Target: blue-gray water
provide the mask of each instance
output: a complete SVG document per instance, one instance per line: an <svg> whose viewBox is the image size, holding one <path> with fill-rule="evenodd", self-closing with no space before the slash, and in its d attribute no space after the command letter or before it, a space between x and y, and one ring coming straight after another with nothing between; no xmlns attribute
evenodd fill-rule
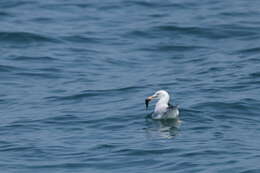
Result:
<svg viewBox="0 0 260 173"><path fill-rule="evenodd" d="M156 173L160 172L193 173L200 172L207 173L217 172L256 173L260 172L260 18L260 2L256 0L249 1L241 0L232 1L196 0L127 0L86 1L82 0L69 1L49 0L1 0L0 5L0 148L0 172L19 173L44 173L48 172L67 173L101 173L105 172L120 173L127 171L137 173L147 172ZM152 111L154 103L150 106L148 111L145 110L144 99L159 89L165 89L171 94L173 104L180 104L181 122L177 127L170 121L154 121L146 117Z"/></svg>

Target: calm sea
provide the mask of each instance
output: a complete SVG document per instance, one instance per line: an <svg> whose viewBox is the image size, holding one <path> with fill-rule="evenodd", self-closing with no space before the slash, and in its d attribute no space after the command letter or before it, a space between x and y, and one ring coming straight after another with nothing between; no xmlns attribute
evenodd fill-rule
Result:
<svg viewBox="0 0 260 173"><path fill-rule="evenodd" d="M260 0L228 0L224 1L210 0L104 0L1 0L0 5L0 155L0 172L17 173L121 173L127 171L133 173L231 173L260 173L260 14ZM181 123L177 125L171 121L155 121L146 116L153 111L154 102L145 110L144 99L159 89L165 89L170 93L172 103L180 105L180 115Z"/></svg>

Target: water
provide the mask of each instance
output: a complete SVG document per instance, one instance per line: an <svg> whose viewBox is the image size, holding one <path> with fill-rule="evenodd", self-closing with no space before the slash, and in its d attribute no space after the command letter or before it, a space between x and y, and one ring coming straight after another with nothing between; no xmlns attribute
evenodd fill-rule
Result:
<svg viewBox="0 0 260 173"><path fill-rule="evenodd" d="M260 172L260 119L259 115L260 107L260 23L259 0L243 1L177 0L173 1L139 0L78 1L38 0L1 0L0 5L0 58L0 117L0 165L3 172L15 173L54 172L64 173L139 172L174 172L178 173L197 172L228 172L249 173ZM173 103L180 105L181 124L170 121L154 121L146 117L152 110L154 102L146 112L144 99L159 89L165 89L171 94Z"/></svg>

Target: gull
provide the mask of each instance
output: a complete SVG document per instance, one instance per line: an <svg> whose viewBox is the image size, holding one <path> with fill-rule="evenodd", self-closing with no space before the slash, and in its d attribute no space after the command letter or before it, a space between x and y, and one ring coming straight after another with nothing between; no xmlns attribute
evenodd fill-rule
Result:
<svg viewBox="0 0 260 173"><path fill-rule="evenodd" d="M153 99L158 99L157 103L156 103L154 111L152 114L152 118L155 119L176 119L179 117L179 113L178 106L174 106L169 103L170 99L170 96L167 91L163 90L158 90L154 95L147 97L145 101L146 105L146 110L148 107L149 102Z"/></svg>

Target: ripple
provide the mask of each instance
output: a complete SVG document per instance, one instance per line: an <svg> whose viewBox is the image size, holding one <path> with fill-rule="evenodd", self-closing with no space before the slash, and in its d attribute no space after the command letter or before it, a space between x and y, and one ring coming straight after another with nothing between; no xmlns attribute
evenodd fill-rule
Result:
<svg viewBox="0 0 260 173"><path fill-rule="evenodd" d="M102 42L102 39L101 39L97 37L86 36L80 35L75 35L71 36L67 36L62 38L63 40L71 42L82 43L89 43L87 44L92 43L98 43Z"/></svg>
<svg viewBox="0 0 260 173"><path fill-rule="evenodd" d="M229 103L225 102L207 102L205 103L199 103L195 106L193 107L195 108L200 107L200 108L204 107L208 107L218 110L224 110L222 109L226 110L230 109L237 110L248 110L248 107L242 103L240 102Z"/></svg>
<svg viewBox="0 0 260 173"><path fill-rule="evenodd" d="M254 78L259 78L260 76L260 72L253 72L255 73L251 73L250 76Z"/></svg>
<svg viewBox="0 0 260 173"><path fill-rule="evenodd" d="M120 153L121 154L126 153L128 155L138 156L139 155L150 155L148 156L155 155L160 155L167 154L173 152L177 154L180 152L178 149L170 148L166 148L164 149L149 149L151 150L147 149L123 149L116 151L116 153Z"/></svg>
<svg viewBox="0 0 260 173"><path fill-rule="evenodd" d="M23 56L18 56L11 59L17 61L21 61L36 62L48 62L58 60L52 57L45 56L39 57Z"/></svg>
<svg viewBox="0 0 260 173"><path fill-rule="evenodd" d="M260 51L260 47L253 47L255 48L250 48L239 50L238 53L242 53L251 54L259 53Z"/></svg>
<svg viewBox="0 0 260 173"><path fill-rule="evenodd" d="M50 117L43 119L39 120L39 122L42 126L46 126L59 127L65 130L68 129L70 129L71 132L76 131L82 131L83 127L79 127L82 125L87 124L91 124L91 121L85 120L80 117L75 116L66 114L67 115L61 115Z"/></svg>
<svg viewBox="0 0 260 173"><path fill-rule="evenodd" d="M193 51L199 49L205 49L205 47L195 46L178 45L158 45L160 46L155 46L148 48L141 48L138 50L153 51L157 52L160 51L166 52L169 51L176 51L174 52L179 51L181 52L186 51Z"/></svg>
<svg viewBox="0 0 260 173"><path fill-rule="evenodd" d="M259 173L260 171L260 169L247 169L245 170L239 172L241 173Z"/></svg>
<svg viewBox="0 0 260 173"><path fill-rule="evenodd" d="M19 146L7 145L5 146L1 146L1 147L0 151L3 152L21 152L30 151L31 149L31 147L27 146Z"/></svg>
<svg viewBox="0 0 260 173"><path fill-rule="evenodd" d="M13 66L5 65L0 65L0 71L3 72L13 72L23 70L21 68Z"/></svg>
<svg viewBox="0 0 260 173"><path fill-rule="evenodd" d="M104 96L115 95L116 93L119 94L123 92L130 91L130 90L134 91L135 90L139 90L143 88L143 87L135 87L130 86L132 87L117 88L113 89L94 90L87 90L83 91L79 94L77 94L66 96L53 96L47 97L44 99L57 100L75 100L85 98L99 96Z"/></svg>
<svg viewBox="0 0 260 173"><path fill-rule="evenodd" d="M14 43L27 43L42 42L59 43L60 41L56 39L52 38L49 36L44 36L39 34L28 32L0 32L0 42L5 43L5 42Z"/></svg>
<svg viewBox="0 0 260 173"><path fill-rule="evenodd" d="M237 27L240 29L233 28L235 27L232 28L228 25L217 25L213 27L198 27L192 26L188 27L180 26L166 25L162 25L160 26L154 27L154 31L168 32L171 33L179 33L187 35L193 35L199 37L209 38L216 39L233 38L235 37L242 38L246 36L247 37L257 35L257 32L254 30L250 28L250 30L247 29L249 28L241 28Z"/></svg>
<svg viewBox="0 0 260 173"><path fill-rule="evenodd" d="M9 1L1 2L1 6L6 9L7 8L15 8L28 5L35 4L35 2L33 1L27 0L25 1Z"/></svg>
<svg viewBox="0 0 260 173"><path fill-rule="evenodd" d="M10 14L10 13L5 12L1 11L3 12L0 12L0 17L12 16Z"/></svg>
<svg viewBox="0 0 260 173"><path fill-rule="evenodd" d="M57 74L52 74L48 72L45 73L41 72L43 73L37 72L18 72L20 73L15 73L15 75L19 76L23 76L25 77L39 79L39 78L46 79L54 79L61 78L61 76Z"/></svg>
<svg viewBox="0 0 260 173"><path fill-rule="evenodd" d="M133 1L125 2L124 3L125 5L130 6L138 7L151 8L167 8L172 7L170 8L177 9L188 8L193 6L197 4L193 3L187 2L182 2L182 3L166 1L160 2L149 0L142 1L136 0L131 0Z"/></svg>

